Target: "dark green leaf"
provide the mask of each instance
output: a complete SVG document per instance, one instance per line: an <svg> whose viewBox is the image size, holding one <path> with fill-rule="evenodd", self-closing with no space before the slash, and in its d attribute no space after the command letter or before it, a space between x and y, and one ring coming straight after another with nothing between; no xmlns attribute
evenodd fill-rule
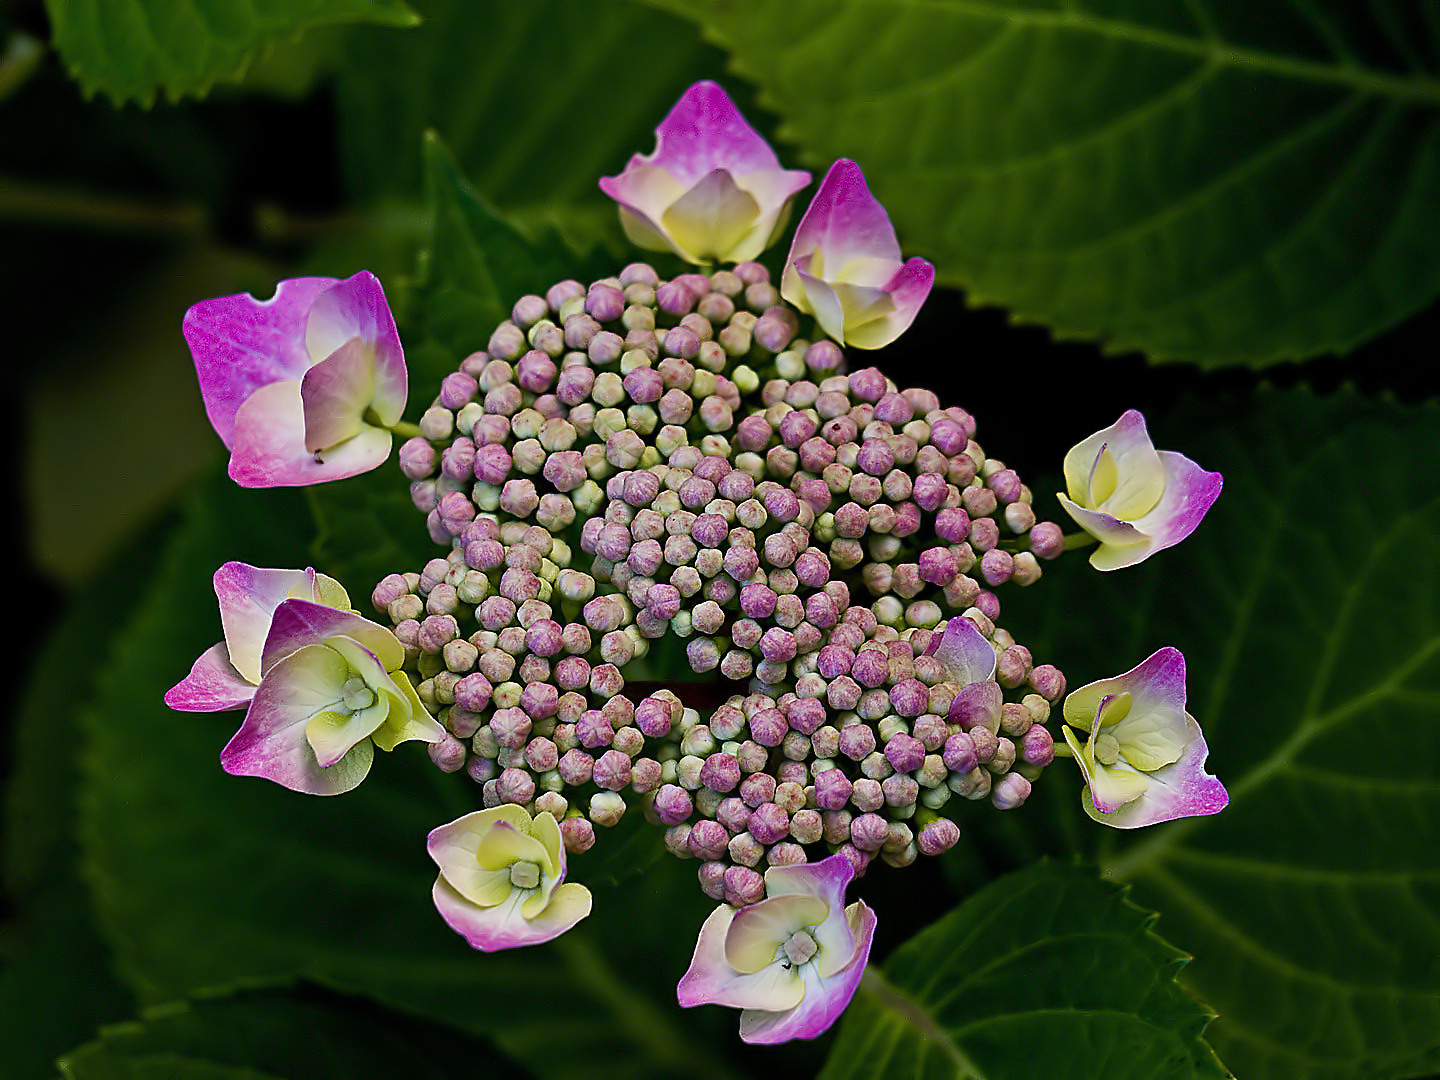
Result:
<svg viewBox="0 0 1440 1080"><path fill-rule="evenodd" d="M1043 862L991 884L897 949L880 971L870 970L846 1016L821 1080L908 1076L976 1080L1104 1080L1222 1077L1227 1075L1201 1036L1212 1014L1187 996L1174 980L1187 957L1150 931L1156 917L1131 903L1123 890L1097 880L1089 869Z"/></svg>
<svg viewBox="0 0 1440 1080"><path fill-rule="evenodd" d="M74 836L80 738L66 718L93 691L99 667L92 660L106 651L122 625L112 614L132 604L153 577L153 565L146 557L173 522L167 517L127 544L98 575L98 583L68 601L53 595L48 601L66 608L25 668L27 682L16 711L11 752L14 765L4 784L3 890L8 912L0 936L0 1041L5 1048L5 1066L17 1076L40 1076L47 1072L57 1054L93 1032L98 1025L133 1013L133 997L111 971L112 955L97 926L92 904L74 863L78 847Z"/></svg>
<svg viewBox="0 0 1440 1080"><path fill-rule="evenodd" d="M624 0L598 4L582 0L530 0L524 3L475 4L469 0L415 0L424 24L403 36L373 32L352 34L337 88L344 150L351 187L357 192L411 196L421 181L421 162L412 149L415 134L432 127L453 150L463 170L486 199L529 224L552 223L584 250L603 239L624 258L615 206L597 190L598 177L619 172L633 152L649 152L662 114L695 79L719 77L724 54L703 42L691 23Z"/></svg>
<svg viewBox="0 0 1440 1080"><path fill-rule="evenodd" d="M318 987L303 984L295 987L251 988L232 993L219 992L147 1009L138 1021L105 1029L98 1039L64 1056L59 1065L66 1080L173 1080L178 1077L293 1078L297 1080L354 1080L361 1077L403 1076L410 1080L451 1080L486 1067L521 1080L529 1074L485 1043L429 1020L410 1017Z"/></svg>
<svg viewBox="0 0 1440 1080"><path fill-rule="evenodd" d="M896 223L906 250L932 258L941 281L965 286L975 301L1006 305L1020 318L1048 323L1060 336L1095 338L1112 351L1142 349L1158 359L1188 359L1207 366L1256 365L1350 348L1429 303L1440 291L1435 206L1440 199L1440 26L1426 0L1377 0L1360 6L1335 0L1258 7L1243 0L1156 4L1135 0L1085 5L1017 0L797 0L781 4L736 4L720 0L655 0L658 6L696 18L784 119L782 134L800 143L815 167L842 156L857 159Z"/></svg>
<svg viewBox="0 0 1440 1080"><path fill-rule="evenodd" d="M340 580L351 594L352 602L367 618L372 614L369 596L377 582L390 573L418 572L430 558L443 553L428 540L424 516L415 508L408 494L408 482L399 472L393 459L363 476L305 489L314 517L317 532L310 548L316 568Z"/></svg>
<svg viewBox="0 0 1440 1080"><path fill-rule="evenodd" d="M1433 1070L1440 1053L1440 813L1440 595L1440 502L1434 479L1437 411L1272 390L1246 402L1149 418L1156 444L1180 450L1225 476L1225 491L1195 536L1134 569L1099 575L1082 562L1059 566L1006 612L1016 628L1049 613L1035 646L1065 669L1073 686L1123 671L1163 644L1178 646L1187 656L1190 708L1206 732L1212 770L1228 785L1232 802L1223 813L1123 834L1091 825L1078 811L1078 775L1045 777L1020 824L1064 830L1058 850L1088 841L1108 876L1134 882L1136 900L1163 912L1166 935L1196 957L1183 981L1220 1012L1210 1036L1226 1063L1249 1080L1343 1080L1354 1077L1404 1079Z"/></svg>
<svg viewBox="0 0 1440 1080"><path fill-rule="evenodd" d="M464 774L439 774L416 743L382 755L359 790L333 800L303 797L261 780L228 776L218 766L218 753L239 722L238 714L176 714L163 707L162 693L220 633L208 577L226 557L282 566L304 561L308 515L295 492L241 492L226 481L202 492L170 547L154 590L136 608L85 719L89 787L81 809L86 868L123 972L150 1002L170 999L195 987L303 975L493 1039L537 1074L557 1077L717 1075L714 1066L692 1057L691 1040L734 1022L720 1011L681 1017L673 991L709 902L695 885L693 865L666 858L647 872L638 890L595 887L595 911L581 926L548 945L490 955L474 952L438 918L429 896L435 870L423 847L427 830L479 806L478 789ZM575 858L572 879L586 882L582 858Z"/></svg>
<svg viewBox="0 0 1440 1080"><path fill-rule="evenodd" d="M437 381L469 353L484 347L497 323L507 318L514 303L522 294L542 292L558 280L613 273L619 268L606 259L588 266L551 230L530 238L495 212L468 183L437 134L427 134L424 147L427 199L432 215L432 235L425 266L426 280L418 301L418 318L426 335L455 354L446 369L425 373Z"/></svg>

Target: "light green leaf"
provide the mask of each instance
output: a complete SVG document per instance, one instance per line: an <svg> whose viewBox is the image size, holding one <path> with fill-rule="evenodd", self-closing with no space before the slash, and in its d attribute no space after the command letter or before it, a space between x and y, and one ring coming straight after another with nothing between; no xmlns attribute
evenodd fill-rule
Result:
<svg viewBox="0 0 1440 1080"><path fill-rule="evenodd" d="M168 1080L214 1078L253 1080L261 1076L299 1080L351 1080L362 1077L404 1076L409 1080L445 1080L474 1073L481 1062L520 1080L530 1073L502 1056L492 1046L433 1021L407 1016L321 988L305 985L217 991L147 1009L137 1021L105 1028L98 1038L64 1056L58 1064L65 1080Z"/></svg>
<svg viewBox="0 0 1440 1080"><path fill-rule="evenodd" d="M693 1056L692 1042L728 1025L728 1017L679 1015L673 995L695 933L712 905L695 884L694 865L667 858L647 871L637 890L594 887L594 912L575 929L546 945L490 955L475 952L441 920L429 897L436 870L424 851L427 831L480 806L479 789L464 773L441 775L414 743L380 756L362 787L336 799L304 797L262 780L229 776L219 768L218 753L239 723L239 714L181 714L166 710L161 695L220 634L208 577L226 557L283 566L303 560L310 518L295 491L243 491L220 477L193 501L163 558L156 586L135 607L83 721L87 783L80 812L85 871L123 975L149 1003L169 1000L197 987L301 975L489 1038L543 1077L716 1076L715 1065ZM513 1008L515 1001L544 1003L533 1008ZM572 876L586 881L579 857Z"/></svg>
<svg viewBox="0 0 1440 1080"><path fill-rule="evenodd" d="M1425 306L1440 292L1440 231L1434 209L1440 199L1440 23L1425 0L1375 0L1363 6L1332 0L1280 5L1218 0L1181 4L1118 0L1082 5L1051 0L798 0L781 4L736 4L718 0L654 0L662 8L694 17L785 120L780 133L804 147L809 164L824 168L837 156L857 159L894 220L906 251L933 259L940 282L965 286L974 302L1005 305L1023 320L1047 323L1061 337L1093 338L1110 351L1143 350L1156 359L1257 366L1351 347Z"/></svg>
<svg viewBox="0 0 1440 1080"><path fill-rule="evenodd" d="M187 95L204 95L215 82L237 80L256 56L312 27L365 21L393 27L413 27L419 20L401 0L186 0L45 0L56 45L65 64L87 95L102 91L117 105L133 99L149 106L161 91L173 102Z"/></svg>
<svg viewBox="0 0 1440 1080"><path fill-rule="evenodd" d="M1007 603L1006 619L1067 672L1072 687L1125 670L1162 645L1178 646L1187 657L1189 708L1201 723L1210 751L1210 769L1228 786L1232 803L1220 814L1120 834L1080 819L1078 769L1058 761L1044 778L1018 827L1059 829L1056 850L1088 842L1106 875L1134 883L1136 900L1163 913L1166 936L1196 956L1182 980L1221 1014L1209 1036L1226 1062L1246 1080L1398 1080L1429 1073L1440 1054L1440 700L1440 501L1433 472L1440 413L1336 395L1270 391L1249 400L1147 418L1157 445L1182 451L1226 477L1222 496L1194 536L1133 570L1096 574L1081 560L1049 569L1040 585Z"/></svg>
<svg viewBox="0 0 1440 1080"><path fill-rule="evenodd" d="M1150 930L1157 917L1128 901L1124 890L1097 880L1091 870L1071 865L1042 863L995 881L898 948L880 971L870 969L844 1019L821 1080L866 1080L873 1077L956 1078L960 1080L1170 1080L1223 1077L1227 1074L1201 1036L1213 1013L1187 996L1174 980L1187 958Z"/></svg>

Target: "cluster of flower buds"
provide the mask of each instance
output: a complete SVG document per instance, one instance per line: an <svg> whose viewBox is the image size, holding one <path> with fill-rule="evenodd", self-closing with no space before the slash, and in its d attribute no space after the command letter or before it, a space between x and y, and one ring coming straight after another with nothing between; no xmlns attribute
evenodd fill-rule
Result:
<svg viewBox="0 0 1440 1080"><path fill-rule="evenodd" d="M508 803L557 818L569 852L583 852L638 799L676 856L699 859L702 888L737 905L763 896L762 870L842 853L858 876L876 855L897 866L953 846L960 828L941 810L953 796L1017 807L1055 749L1045 724L1065 680L997 626L999 585L1032 583L1063 545L1057 525L1037 522L1020 477L978 447L972 416L922 389L901 390L874 367L850 373L837 344L796 340L797 321L756 264L662 281L648 264L631 264L619 276L587 285L568 280L517 302L511 316L444 383L399 459L433 540L447 549L418 572L390 574L373 589L372 605L393 624L420 699L450 734L430 748L437 766L480 781L486 808ZM627 666L655 648L726 693L713 711L687 706L684 684L636 699L624 693ZM934 652L949 621L979 636L990 665L962 679Z"/></svg>

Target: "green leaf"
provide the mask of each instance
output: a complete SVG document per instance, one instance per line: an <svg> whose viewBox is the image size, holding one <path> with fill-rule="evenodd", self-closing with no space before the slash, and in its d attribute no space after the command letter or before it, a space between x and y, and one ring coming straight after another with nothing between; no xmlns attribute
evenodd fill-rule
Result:
<svg viewBox="0 0 1440 1080"><path fill-rule="evenodd" d="M350 22L369 22L394 27L416 26L417 18L401 0L192 0L182 4L166 0L45 0L56 47L69 71L88 95L102 91L117 105L133 99L149 106L160 91L173 102L187 95L204 95L215 82L237 80L256 56L310 28Z"/></svg>
<svg viewBox="0 0 1440 1080"><path fill-rule="evenodd" d="M894 220L906 251L932 258L942 283L963 285L975 302L1007 305L1020 319L1048 323L1059 336L1093 338L1110 351L1143 350L1158 360L1185 359L1210 367L1266 363L1349 349L1428 304L1440 291L1434 208L1440 198L1440 25L1424 0L1375 0L1363 6L1328 0L1259 7L1239 0L1157 5L1138 0L1086 5L1020 0L798 0L781 4L736 4L721 0L653 0L658 6L694 17L785 120L780 133L803 146L809 163L824 168L837 156L857 159Z"/></svg>
<svg viewBox="0 0 1440 1080"><path fill-rule="evenodd" d="M1209 768L1228 786L1232 802L1222 813L1123 833L1093 825L1078 813L1078 771L1044 778L1018 827L1055 825L1058 850L1089 842L1105 875L1134 883L1136 900L1164 913L1166 935L1196 957L1183 981L1221 1014L1209 1036L1226 1062L1246 1080L1398 1080L1434 1071L1440 1047L1440 786L1435 767L1440 758L1440 501L1433 478L1438 412L1337 395L1269 391L1254 398L1148 417L1156 444L1182 451L1225 475L1225 492L1194 536L1134 569L1100 575L1082 561L1048 569L1040 587L1007 602L1007 626L1032 625L1037 654L1055 658L1075 686L1125 670L1162 645L1174 645L1186 653L1190 710L1202 725L1211 752Z"/></svg>
<svg viewBox="0 0 1440 1080"><path fill-rule="evenodd" d="M528 1072L497 1054L492 1046L429 1020L409 1017L323 988L303 984L295 987L246 988L235 992L218 991L146 1010L137 1021L104 1029L97 1039L64 1056L59 1063L61 1075L69 1080L169 1080L181 1077L285 1077L297 1080L351 1080L358 1077L403 1076L410 1080L446 1080L474 1073L478 1064L487 1063L507 1076L526 1077Z"/></svg>
<svg viewBox="0 0 1440 1080"><path fill-rule="evenodd" d="M1043 862L994 882L896 949L881 972L871 968L844 1019L821 1080L908 1076L978 1080L1127 1080L1172 1080L1228 1075L1201 1036L1213 1013L1189 998L1174 980L1187 958L1150 930L1157 917L1130 902L1122 889L1097 880L1089 869Z"/></svg>
<svg viewBox="0 0 1440 1080"><path fill-rule="evenodd" d="M369 597L376 584L389 573L419 571L428 560L444 553L429 541L424 515L415 508L408 494L408 483L392 460L366 474L342 481L307 488L305 493L315 520L316 534L310 546L315 568L340 580L350 594L354 606L369 618L372 614Z"/></svg>
<svg viewBox="0 0 1440 1080"><path fill-rule="evenodd" d="M57 738L57 700L68 702L64 714L93 692L98 666L88 661L106 649L121 626L112 613L133 603L153 578L153 565L146 557L173 522L168 519L153 524L114 555L97 577L100 583L69 599L47 598L65 610L24 668L26 683L16 711L10 750L14 766L4 783L3 885L6 919L0 929L0 1044L6 1048L5 1065L16 1077L46 1074L56 1055L105 1023L133 1013L133 998L111 969L112 958L75 865L79 740L68 724Z"/></svg>
<svg viewBox="0 0 1440 1080"><path fill-rule="evenodd" d="M730 1016L680 1016L673 995L696 932L711 904L694 883L694 865L667 858L646 872L639 887L626 892L589 882L578 857L571 878L593 886L595 912L575 929L548 945L489 955L475 952L439 918L429 897L436 870L424 851L427 831L479 806L479 790L465 774L441 775L414 743L378 756L372 773L357 791L332 799L305 797L258 779L228 776L218 767L218 754L239 721L238 714L178 714L163 707L162 694L220 634L209 575L226 558L295 566L306 549L308 516L297 492L240 490L219 478L194 500L166 552L155 588L137 605L101 681L98 698L83 715L88 783L81 811L85 869L123 974L149 1002L169 1000L197 987L303 976L486 1036L543 1077L715 1076L716 1068L691 1054L692 1041L731 1024Z"/></svg>
<svg viewBox="0 0 1440 1080"><path fill-rule="evenodd" d="M519 296L543 291L559 280L611 274L620 268L604 258L586 264L551 230L529 237L494 211L474 190L437 134L431 132L425 137L424 152L427 199L432 218L432 232L425 265L426 281L418 301L418 317L426 335L455 354L444 371L425 373L437 381L469 353L484 347L496 325L507 317Z"/></svg>

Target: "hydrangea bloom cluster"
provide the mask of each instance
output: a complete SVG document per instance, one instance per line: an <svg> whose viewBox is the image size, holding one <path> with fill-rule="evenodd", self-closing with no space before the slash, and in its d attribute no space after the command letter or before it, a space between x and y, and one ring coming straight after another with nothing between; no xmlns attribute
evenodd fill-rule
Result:
<svg viewBox="0 0 1440 1080"><path fill-rule="evenodd" d="M900 389L874 367L847 374L844 353L832 342L796 338L798 322L756 264L662 281L650 265L632 264L611 280L561 283L525 298L445 383L400 457L432 538L448 550L416 572L391 574L375 588L371 601L407 648L406 672L453 737L431 747L437 763L480 780L486 805L517 803L558 816L570 851L581 852L633 805L662 825L673 853L698 860L702 887L735 905L761 899L763 869L841 852L860 874L875 856L897 865L953 846L959 829L938 811L954 796L1015 808L1055 753L1046 722L1065 681L997 624L1002 586L1031 584L1062 546L1058 526L1038 522L1020 477L976 444L973 417L918 388ZM658 649L668 651L665 673L735 688L712 708L691 708L672 689L627 694L626 666ZM986 660L966 668L938 648L945 637L972 637Z"/></svg>
<svg viewBox="0 0 1440 1080"><path fill-rule="evenodd" d="M760 1043L819 1034L841 1013L863 974L877 916L844 893L877 860L896 868L955 846L968 801L1015 809L1058 754L1078 760L1090 816L1123 829L1224 807L1224 788L1204 771L1206 744L1184 706L1184 661L1173 648L1065 698L1066 679L1000 625L1002 593L1040 580L1043 562L1097 538L1097 567L1120 568L1184 539L1219 493L1219 477L1151 444L1137 413L1083 441L1066 459L1064 507L1088 533L1072 537L1037 516L1032 493L1015 470L982 449L971 413L851 360L846 348L880 348L903 333L928 293L934 271L922 260L902 261L893 229L853 161L832 167L800 224L779 287L754 256L774 237L807 173L786 172L717 86L697 84L660 127L658 149L606 183L633 238L690 260L745 260L667 276L639 261L600 281L565 280L515 300L509 320L482 328L414 426L379 408L378 372L404 372L397 339L374 280L283 286L275 301L206 301L187 325L225 329L191 339L210 402L299 395L283 437L293 459L268 482L298 483L335 448L407 434L398 462L436 554L421 567L396 567L369 594L378 623L353 612L343 588L319 574L228 565L216 579L226 636L166 698L177 709L248 708L224 767L315 793L338 793L363 780L375 748L423 740L436 767L472 782L476 810L430 834L438 910L478 950L548 941L591 912L589 891L565 876L626 815L643 815L720 906L704 927L678 999L743 1008L742 1037ZM243 425L217 426L241 461L265 456L244 444ZM290 365L251 362L270 340Z"/></svg>

